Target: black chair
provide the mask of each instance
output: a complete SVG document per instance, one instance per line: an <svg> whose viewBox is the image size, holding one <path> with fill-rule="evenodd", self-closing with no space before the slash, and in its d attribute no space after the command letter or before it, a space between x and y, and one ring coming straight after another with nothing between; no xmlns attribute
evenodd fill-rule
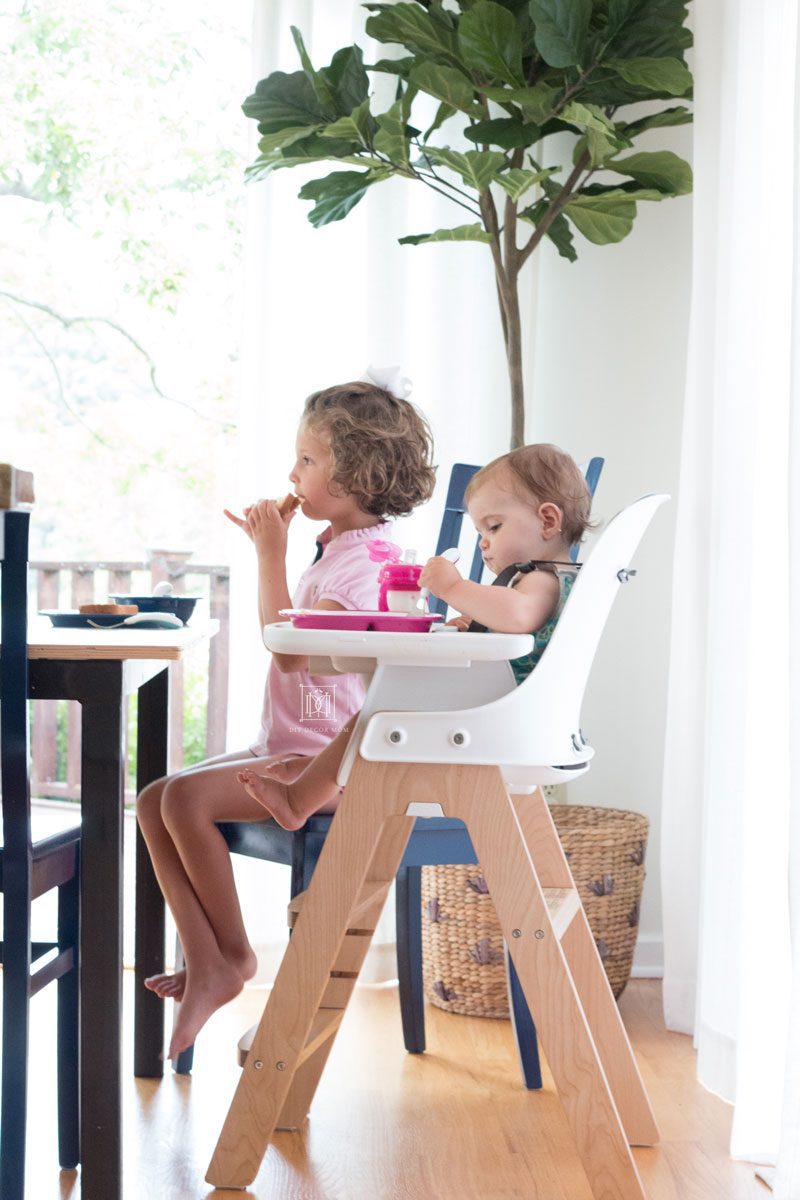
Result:
<svg viewBox="0 0 800 1200"><path fill-rule="evenodd" d="M405 1048L412 1054L425 1051L424 996L422 966L421 870L424 865L464 864L478 862L464 822L445 818L418 818L396 878L396 929L400 1008ZM289 833L272 820L252 823L222 823L218 824L232 853L291 866L290 900L307 888L331 823L331 815L315 815L299 830ZM536 1031L514 968L509 959L509 999L525 1086L535 1090L542 1086ZM466 507L464 496L467 484L480 467L457 463L452 468L435 554L459 544ZM604 463L603 458L592 458L583 471L593 497ZM468 576L475 582L481 578L483 563L477 537ZM193 1047L176 1059L175 1071L188 1074L193 1062ZM432 597L429 608L446 616L447 603ZM578 546L572 548L573 561L577 556Z"/></svg>
<svg viewBox="0 0 800 1200"><path fill-rule="evenodd" d="M35 841L31 830L28 729L27 591L29 512L12 510L16 502L14 469L0 464L0 578L2 597L2 652L0 658L0 742L3 845L0 854L0 882L4 905L3 941L0 945L3 969L2 1088L0 1099L0 1195L3 1200L23 1200L25 1193L26 1120L31 997L49 983L57 980L57 1072L59 1161L62 1167L75 1167L80 1160L79 915L80 828L78 824ZM52 942L31 941L31 902L54 888L58 891L58 930Z"/></svg>

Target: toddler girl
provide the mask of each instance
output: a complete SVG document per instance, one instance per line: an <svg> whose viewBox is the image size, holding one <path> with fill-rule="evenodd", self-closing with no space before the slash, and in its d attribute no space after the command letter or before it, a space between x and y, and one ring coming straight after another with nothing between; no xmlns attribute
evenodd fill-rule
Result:
<svg viewBox="0 0 800 1200"><path fill-rule="evenodd" d="M209 1015L239 992L256 971L256 959L245 932L227 847L215 822L266 819L263 807L246 794L236 779L241 769L256 759L261 770L280 759L285 778L293 779L312 755L324 748L362 704L365 690L360 675L335 676L335 690L309 674L307 657L274 654L268 671L260 738L250 749L219 757L181 773L152 782L137 798L137 815L162 890L175 920L184 952L185 970L149 978L145 985L162 997L180 1001L168 1053L170 1059L192 1044ZM258 609L260 626L280 620L281 608L377 609L379 562L369 555L370 542L388 539L392 526L385 518L404 515L431 496L434 483L431 434L425 421L409 402L372 383L359 381L326 389L307 399L296 441L296 462L289 476L304 516L329 525L317 540L316 556L290 599L285 570L287 532L295 511L281 512L273 501L261 500L239 516L225 513L252 540L258 559ZM319 697L335 694L335 712L326 708Z"/></svg>
<svg viewBox="0 0 800 1200"><path fill-rule="evenodd" d="M578 569L569 559L570 546L579 542L588 526L591 498L583 476L573 460L554 445L540 444L523 447L497 458L474 475L466 491L467 508L479 535L484 564L497 576L491 586L463 579L455 566L442 556L428 559L419 583L463 613L451 622L461 629L534 634L534 650L511 664L517 684L526 678L539 660L556 625ZM336 806L339 790L336 778L352 727L352 720L315 760L292 778L281 765L263 774L245 767L237 776L250 796L265 807L284 828L299 828L311 814L324 805L329 812Z"/></svg>

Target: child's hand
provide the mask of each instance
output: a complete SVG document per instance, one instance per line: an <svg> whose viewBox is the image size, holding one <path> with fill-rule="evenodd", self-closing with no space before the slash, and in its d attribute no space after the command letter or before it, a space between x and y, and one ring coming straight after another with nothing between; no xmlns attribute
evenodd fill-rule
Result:
<svg viewBox="0 0 800 1200"><path fill-rule="evenodd" d="M458 614L445 623L449 626L454 626L458 631L467 632L471 622L471 618L464 614Z"/></svg>
<svg viewBox="0 0 800 1200"><path fill-rule="evenodd" d="M280 512L277 503L271 500L260 500L245 511L249 535L254 543L257 553L279 553L285 556L288 528L294 516L294 510L283 517Z"/></svg>
<svg viewBox="0 0 800 1200"><path fill-rule="evenodd" d="M434 595L446 601L453 588L462 582L462 577L453 563L441 556L430 558L423 568L419 581L420 587L427 587Z"/></svg>
<svg viewBox="0 0 800 1200"><path fill-rule="evenodd" d="M227 509L223 509L223 513L229 520L240 528L252 539L252 533L247 518L253 506L246 506L243 510L243 519L237 516Z"/></svg>

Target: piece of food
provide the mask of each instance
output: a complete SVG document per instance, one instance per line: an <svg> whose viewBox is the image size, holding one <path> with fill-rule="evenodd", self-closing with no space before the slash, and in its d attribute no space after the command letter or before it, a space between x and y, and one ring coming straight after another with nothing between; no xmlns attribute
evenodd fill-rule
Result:
<svg viewBox="0 0 800 1200"><path fill-rule="evenodd" d="M297 508L301 502L298 496L292 493L288 493L284 498L276 502L278 510L282 516L287 516Z"/></svg>
<svg viewBox="0 0 800 1200"><path fill-rule="evenodd" d="M101 614L122 615L132 615L138 613L139 610L137 605L131 604L101 603L99 604L84 604L79 606L79 613L93 615Z"/></svg>

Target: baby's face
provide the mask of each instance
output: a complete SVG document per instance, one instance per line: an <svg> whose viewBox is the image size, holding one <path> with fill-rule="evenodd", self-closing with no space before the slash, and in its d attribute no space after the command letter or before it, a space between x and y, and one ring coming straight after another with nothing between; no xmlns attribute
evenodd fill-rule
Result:
<svg viewBox="0 0 800 1200"><path fill-rule="evenodd" d="M499 480L490 479L471 495L468 504L468 512L480 537L480 547L484 562L490 571L496 575L513 563L549 557L552 545L543 535L545 524L537 504L523 501L508 485L503 486L502 476Z"/></svg>

